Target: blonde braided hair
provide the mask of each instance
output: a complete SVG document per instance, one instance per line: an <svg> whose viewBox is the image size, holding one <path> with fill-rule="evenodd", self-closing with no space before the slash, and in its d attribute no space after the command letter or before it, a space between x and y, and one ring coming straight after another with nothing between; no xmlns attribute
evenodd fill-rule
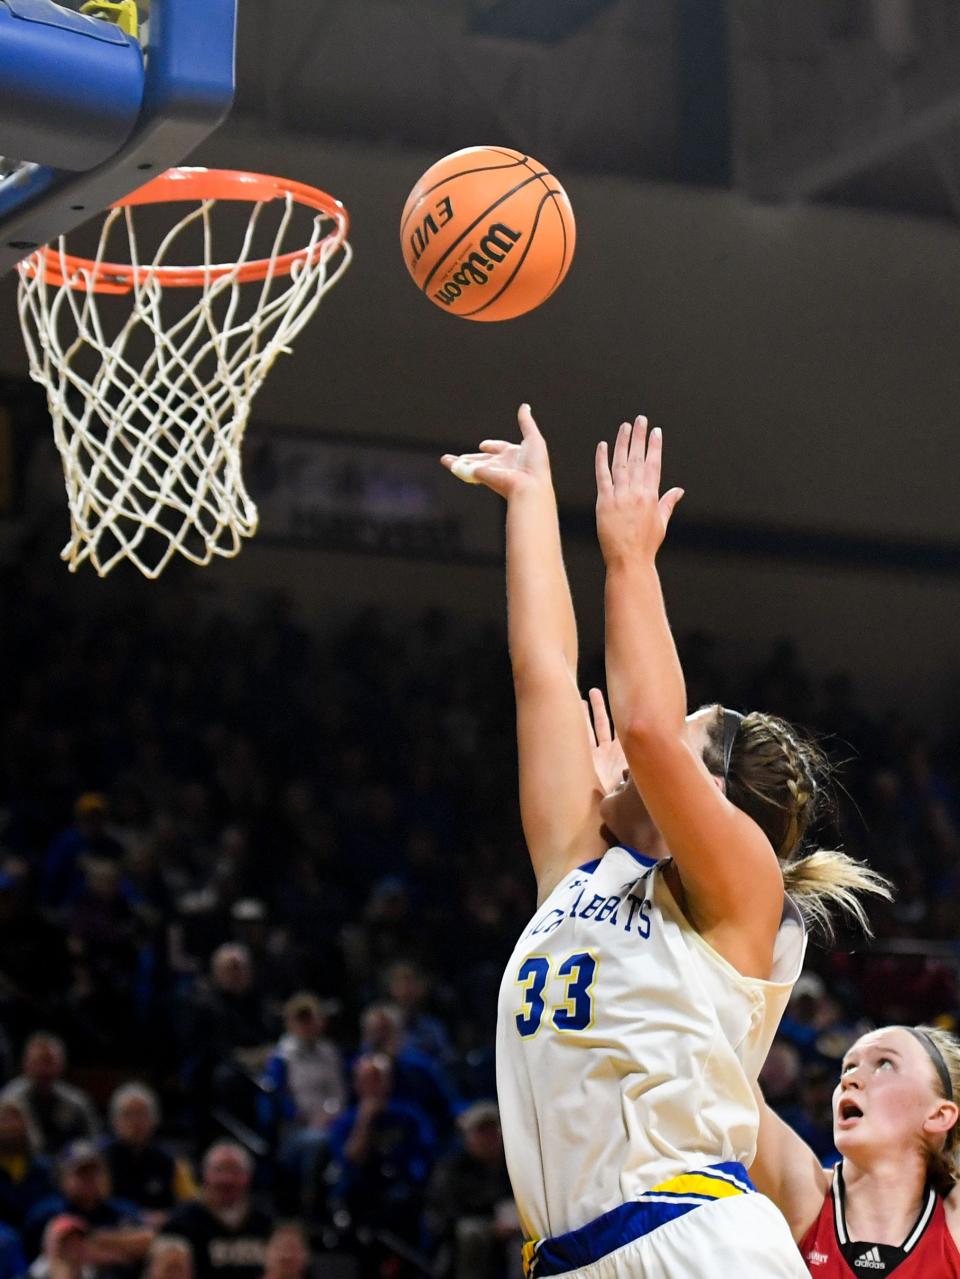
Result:
<svg viewBox="0 0 960 1279"><path fill-rule="evenodd" d="M889 881L863 863L839 851L818 849L803 852L805 836L821 810L830 771L829 761L817 745L781 718L756 711L743 716L733 743L726 779L727 797L756 821L768 838L780 862L786 889L811 925L818 926L829 939L833 936L833 913L846 914L868 934L872 931L859 895L868 894L891 898ZM717 721L710 725L705 762L712 772L722 776L722 708L718 708Z"/></svg>

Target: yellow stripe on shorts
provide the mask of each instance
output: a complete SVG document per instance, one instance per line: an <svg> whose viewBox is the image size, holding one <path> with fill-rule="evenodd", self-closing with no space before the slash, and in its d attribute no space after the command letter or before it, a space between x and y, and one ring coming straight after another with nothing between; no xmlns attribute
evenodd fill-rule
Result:
<svg viewBox="0 0 960 1279"><path fill-rule="evenodd" d="M677 1176L661 1183L645 1193L650 1194L661 1192L702 1195L717 1199L742 1195L746 1192L736 1185L724 1179L698 1173L690 1173Z"/></svg>
<svg viewBox="0 0 960 1279"><path fill-rule="evenodd" d="M536 1257L536 1250L539 1240L531 1240L523 1242L522 1249L522 1262L523 1272L525 1276L529 1276L532 1272L533 1267Z"/></svg>

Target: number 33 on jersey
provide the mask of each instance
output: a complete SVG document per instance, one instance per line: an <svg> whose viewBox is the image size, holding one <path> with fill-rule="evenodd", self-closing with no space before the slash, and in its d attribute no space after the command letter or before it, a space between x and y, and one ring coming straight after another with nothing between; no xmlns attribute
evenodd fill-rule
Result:
<svg viewBox="0 0 960 1279"><path fill-rule="evenodd" d="M535 1035L539 1030L545 1015L552 1026L559 1031L584 1031L593 1025L593 988L598 968L598 957L590 952L576 952L561 960L556 970L556 976L562 984L562 993L559 1002L551 1007L545 1000L545 992L555 984L551 980L551 957L539 955L529 956L520 966L517 981L523 992L523 1008L516 1014L515 1021L519 1034L524 1037Z"/></svg>
<svg viewBox="0 0 960 1279"><path fill-rule="evenodd" d="M517 1031L523 1039L536 1035L544 1022L558 1032L581 1032L593 1027L595 989L600 966L599 947L562 954L531 954L521 961L515 980L521 991L521 1006L514 1018ZM605 934L610 928L644 941L650 932L649 904L642 896L643 880L627 882L619 894L588 892L592 886L589 877L575 878L566 885L567 892L576 894L570 906L556 906L534 921L529 936L551 934L567 920L584 920L603 927ZM591 863L582 870L592 873L598 863Z"/></svg>

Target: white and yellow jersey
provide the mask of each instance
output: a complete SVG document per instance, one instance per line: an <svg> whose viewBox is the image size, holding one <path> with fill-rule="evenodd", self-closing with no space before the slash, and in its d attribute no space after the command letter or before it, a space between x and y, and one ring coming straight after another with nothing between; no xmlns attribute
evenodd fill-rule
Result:
<svg viewBox="0 0 960 1279"><path fill-rule="evenodd" d="M624 847L613 847L600 859L569 874L541 905L515 947L500 989L497 1041L498 1094L508 1166L526 1238L543 1239L573 1230L689 1170L724 1161L753 1163L759 1115L751 1090L802 965L807 936L797 907L787 898L769 981L743 977L698 935L676 904L659 864Z"/></svg>

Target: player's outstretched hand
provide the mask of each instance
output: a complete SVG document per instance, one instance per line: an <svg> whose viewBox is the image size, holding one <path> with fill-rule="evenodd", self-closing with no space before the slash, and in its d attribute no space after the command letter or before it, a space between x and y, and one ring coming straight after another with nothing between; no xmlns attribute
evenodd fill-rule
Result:
<svg viewBox="0 0 960 1279"><path fill-rule="evenodd" d="M627 422L621 424L614 447L612 463L608 463L608 449L605 440L597 446L595 462L597 490L596 516L599 541L607 565L620 560L653 559L664 539L672 513L683 494L683 489L673 488L660 496L662 434L657 427L647 437L647 419L639 415L632 425Z"/></svg>
<svg viewBox="0 0 960 1279"><path fill-rule="evenodd" d="M612 725L603 693L599 688L591 688L584 704L590 750L600 792L605 795L615 789L624 779L627 768L626 758Z"/></svg>
<svg viewBox="0 0 960 1279"><path fill-rule="evenodd" d="M441 457L441 464L453 474L467 483L481 484L507 498L530 486L550 483L550 471L547 445L532 415L529 405L523 403L517 413L521 437L520 444L499 440L483 440L477 453L445 454Z"/></svg>

